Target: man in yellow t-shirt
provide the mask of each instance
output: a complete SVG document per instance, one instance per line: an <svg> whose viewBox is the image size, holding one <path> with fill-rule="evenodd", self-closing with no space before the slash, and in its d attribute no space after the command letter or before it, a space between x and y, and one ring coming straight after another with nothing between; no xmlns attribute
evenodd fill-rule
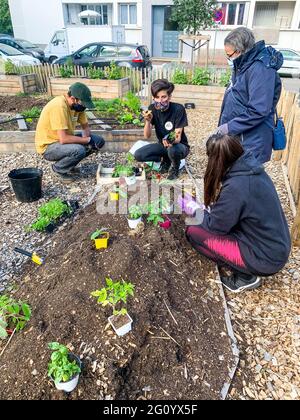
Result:
<svg viewBox="0 0 300 420"><path fill-rule="evenodd" d="M85 85L81 83L76 83L71 85L67 94L55 98L48 103L43 109L37 125L35 140L37 153L42 154L47 161L56 162L51 166L53 174L57 176L62 182L67 183L74 181L75 166L83 159L92 152L96 152L102 148L105 142L102 137L91 134L86 115L84 111L87 108L91 109L95 108L91 98L91 93L89 88ZM73 135L77 125L81 126L83 132L79 135Z"/></svg>

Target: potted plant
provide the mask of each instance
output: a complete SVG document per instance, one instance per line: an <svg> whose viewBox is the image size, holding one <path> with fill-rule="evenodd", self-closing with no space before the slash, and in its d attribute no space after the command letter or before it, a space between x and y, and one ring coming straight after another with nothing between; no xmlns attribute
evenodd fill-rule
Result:
<svg viewBox="0 0 300 420"><path fill-rule="evenodd" d="M163 139L163 140L167 140L169 144L173 144L176 139L176 135L175 131L172 131L166 135Z"/></svg>
<svg viewBox="0 0 300 420"><path fill-rule="evenodd" d="M54 352L51 355L51 360L48 366L48 376L54 381L55 385L58 390L62 390L66 392L70 392L74 390L78 383L79 377L80 372L81 374L81 362L79 358L75 354L71 353L67 347L56 342L48 343L48 347Z"/></svg>
<svg viewBox="0 0 300 420"><path fill-rule="evenodd" d="M108 247L109 235L106 228L101 228L92 233L91 238L92 241L94 241L96 249L105 249Z"/></svg>
<svg viewBox="0 0 300 420"><path fill-rule="evenodd" d="M124 177L127 185L134 185L136 182L136 175L135 168L133 165L134 157L129 152L126 156L126 163L124 164L117 164L114 169L113 175L111 176L116 177Z"/></svg>
<svg viewBox="0 0 300 420"><path fill-rule="evenodd" d="M25 303L14 299L6 295L2 295L0 298L0 339L5 339L11 334L15 331L19 331L23 329L28 321L30 320L31 314L31 309L29 305Z"/></svg>
<svg viewBox="0 0 300 420"><path fill-rule="evenodd" d="M110 193L110 200L113 201L118 201L120 197L125 198L127 197L127 195L120 186L115 185Z"/></svg>
<svg viewBox="0 0 300 420"><path fill-rule="evenodd" d="M102 288L101 290L97 290L91 293L91 296L98 298L97 302L104 307L108 305L112 306L113 310L113 315L108 318L109 322L118 336L123 336L131 330L133 320L129 315L125 307L120 307L121 302L126 304L129 296L134 296L134 286L132 283L124 281L123 279L114 282L109 276L106 280L106 287ZM119 309L116 308L118 304Z"/></svg>
<svg viewBox="0 0 300 420"><path fill-rule="evenodd" d="M129 214L127 219L128 221L129 227L132 229L136 229L138 225L142 220L142 217L143 211L140 205L132 205L129 209Z"/></svg>

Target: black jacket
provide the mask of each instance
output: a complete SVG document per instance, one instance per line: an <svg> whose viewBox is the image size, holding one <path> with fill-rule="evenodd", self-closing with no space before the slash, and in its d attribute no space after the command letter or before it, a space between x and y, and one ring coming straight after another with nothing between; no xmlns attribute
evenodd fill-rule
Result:
<svg viewBox="0 0 300 420"><path fill-rule="evenodd" d="M249 150L243 154L233 165L224 178L219 198L212 207L210 214L206 211L202 225L207 230L222 235L231 235L238 240L242 256L251 272L269 275L274 274L283 268L287 261L290 253L291 243L288 225L272 180L265 172L264 168L258 164Z"/></svg>

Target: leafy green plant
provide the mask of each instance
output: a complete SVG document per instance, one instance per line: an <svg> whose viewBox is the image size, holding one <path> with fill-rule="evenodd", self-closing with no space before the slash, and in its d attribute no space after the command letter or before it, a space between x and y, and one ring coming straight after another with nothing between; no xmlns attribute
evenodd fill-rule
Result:
<svg viewBox="0 0 300 420"><path fill-rule="evenodd" d="M33 119L35 119L39 118L42 110L39 108L35 106L27 110L22 111L21 115L25 118L26 122L32 122Z"/></svg>
<svg viewBox="0 0 300 420"><path fill-rule="evenodd" d="M191 84L196 85L209 85L211 81L211 76L210 72L206 69L202 68L196 68L194 72L193 79L192 77Z"/></svg>
<svg viewBox="0 0 300 420"><path fill-rule="evenodd" d="M70 58L68 58L65 66L60 66L59 69L60 76L63 78L69 78L74 75L74 71L72 59Z"/></svg>
<svg viewBox="0 0 300 420"><path fill-rule="evenodd" d="M62 215L71 213L70 207L60 199L52 199L47 203L41 206L38 210L39 217L28 229L31 230L42 231L46 229L48 225L52 222L56 222Z"/></svg>
<svg viewBox="0 0 300 420"><path fill-rule="evenodd" d="M128 217L129 220L136 220L140 218L142 216L143 212L143 208L139 205L133 205L129 207L128 212L129 212Z"/></svg>
<svg viewBox="0 0 300 420"><path fill-rule="evenodd" d="M172 78L172 82L175 84L189 84L189 78L187 73L180 69L176 69Z"/></svg>
<svg viewBox="0 0 300 420"><path fill-rule="evenodd" d="M119 119L120 124L123 125L133 123L134 117L135 116L131 113L124 113Z"/></svg>
<svg viewBox="0 0 300 420"><path fill-rule="evenodd" d="M99 298L96 301L104 307L108 305L112 306L113 310L113 315L117 316L118 315L126 315L128 310L124 307L116 310L116 306L122 302L126 304L129 296L134 296L134 286L132 283L124 281L123 279L114 282L110 277L106 277L106 287L102 288L101 290L97 290L91 293L91 296Z"/></svg>
<svg viewBox="0 0 300 420"><path fill-rule="evenodd" d="M23 329L28 321L30 320L31 314L31 309L29 305L23 302L14 300L14 299L6 295L2 295L0 298L0 339L6 339L8 335L7 329L19 331Z"/></svg>
<svg viewBox="0 0 300 420"><path fill-rule="evenodd" d="M90 63L87 69L87 74L88 78L93 79L105 79L105 72L100 68L93 67Z"/></svg>
<svg viewBox="0 0 300 420"><path fill-rule="evenodd" d="M230 69L229 69L225 71L227 72L221 74L219 81L219 85L223 87L227 87L229 85L231 78L232 73Z"/></svg>
<svg viewBox="0 0 300 420"><path fill-rule="evenodd" d="M147 222L152 222L154 226L157 226L159 222L164 222L164 219L162 215L164 212L168 210L169 204L168 200L163 196L162 196L147 205L146 206L145 211L148 213Z"/></svg>
<svg viewBox="0 0 300 420"><path fill-rule="evenodd" d="M121 164L117 164L114 169L114 171L112 175L112 177L118 177L123 176L128 177L133 175L134 173L134 166L133 168L134 157L129 152L126 156L126 163Z"/></svg>
<svg viewBox="0 0 300 420"><path fill-rule="evenodd" d="M131 92L128 92L125 97L125 98L122 99L122 105L128 109L128 110L134 114L138 115L140 113L141 107L141 102L139 98Z"/></svg>
<svg viewBox="0 0 300 420"><path fill-rule="evenodd" d="M106 76L108 80L117 80L122 78L122 72L120 67L116 65L116 63L115 62L111 62L110 66L107 68L106 72Z"/></svg>
<svg viewBox="0 0 300 420"><path fill-rule="evenodd" d="M18 74L17 67L9 60L5 62L4 67L4 71L6 75L14 75Z"/></svg>
<svg viewBox="0 0 300 420"><path fill-rule="evenodd" d="M92 240L94 240L98 238L106 232L107 232L107 228L102 228L100 229L99 229L92 233L92 234L90 238Z"/></svg>
<svg viewBox="0 0 300 420"><path fill-rule="evenodd" d="M51 355L51 361L48 365L48 376L54 380L56 384L63 382L68 382L74 377L82 371L76 360L70 362L69 355L69 350L66 346L62 345L57 342L48 343L48 347L54 352Z"/></svg>

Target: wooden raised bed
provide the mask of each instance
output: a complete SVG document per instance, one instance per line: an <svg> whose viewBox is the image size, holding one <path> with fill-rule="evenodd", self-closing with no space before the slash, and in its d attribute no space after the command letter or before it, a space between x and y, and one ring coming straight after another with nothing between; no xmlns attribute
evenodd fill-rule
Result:
<svg viewBox="0 0 300 420"><path fill-rule="evenodd" d="M143 129L131 129L129 130L114 130L110 131L102 130L92 130L92 133L103 136L106 142L105 146L100 150L107 152L126 152L139 140L144 139ZM0 153L31 152L35 152L35 131L0 131ZM147 141L155 141L155 136L153 133L152 139ZM80 134L80 131L75 132Z"/></svg>
<svg viewBox="0 0 300 420"><path fill-rule="evenodd" d="M65 94L73 83L80 82L84 84L90 88L93 98L110 99L120 98L126 95L130 90L130 78L124 78L117 80L96 79L80 78L70 78L50 77L48 80L48 94L51 96L56 96Z"/></svg>
<svg viewBox="0 0 300 420"><path fill-rule="evenodd" d="M14 95L18 93L30 93L37 92L36 74L26 74L24 75L1 75L0 80L0 95Z"/></svg>
<svg viewBox="0 0 300 420"><path fill-rule="evenodd" d="M182 104L189 103L194 103L196 106L196 108L210 109L214 109L219 110L221 107L225 91L225 87L213 86L184 85L177 85L176 83L174 92L172 95L172 101L177 102Z"/></svg>

